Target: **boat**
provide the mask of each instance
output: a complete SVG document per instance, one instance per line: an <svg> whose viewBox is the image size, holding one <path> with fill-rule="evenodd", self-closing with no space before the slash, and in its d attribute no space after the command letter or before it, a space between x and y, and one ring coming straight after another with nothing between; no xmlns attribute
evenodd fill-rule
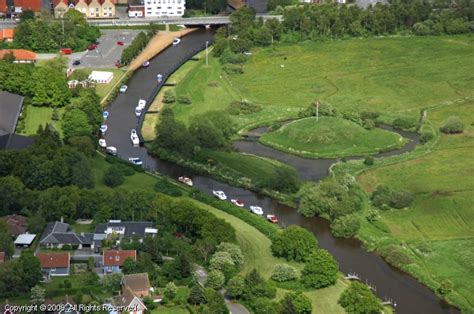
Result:
<svg viewBox="0 0 474 314"><path fill-rule="evenodd" d="M213 190L212 192L214 196L221 200L226 200L227 198L226 194L223 191L219 190Z"/></svg>
<svg viewBox="0 0 474 314"><path fill-rule="evenodd" d="M173 41L173 45L178 45L180 43L181 39L177 37L175 37Z"/></svg>
<svg viewBox="0 0 474 314"><path fill-rule="evenodd" d="M278 220L277 216L272 214L269 214L266 216L268 221L275 224L278 223L279 220Z"/></svg>
<svg viewBox="0 0 474 314"><path fill-rule="evenodd" d="M105 111L102 113L104 120L108 118L109 114L109 112L107 111Z"/></svg>
<svg viewBox="0 0 474 314"><path fill-rule="evenodd" d="M138 146L139 144L139 138L137 133L135 129L132 129L131 132L131 139L132 143L134 146Z"/></svg>
<svg viewBox="0 0 474 314"><path fill-rule="evenodd" d="M140 99L138 103L137 108L144 109L146 105L146 100L142 99Z"/></svg>
<svg viewBox="0 0 474 314"><path fill-rule="evenodd" d="M238 207L244 207L244 203L241 201L237 199L231 199L231 203Z"/></svg>
<svg viewBox="0 0 474 314"><path fill-rule="evenodd" d="M100 129L101 133L105 133L107 131L108 127L108 126L104 124L100 126Z"/></svg>
<svg viewBox="0 0 474 314"><path fill-rule="evenodd" d="M105 148L107 147L106 140L104 139L99 139L99 140L98 142L100 147Z"/></svg>
<svg viewBox="0 0 474 314"><path fill-rule="evenodd" d="M143 163L141 159L137 157L131 157L130 159L129 157L129 162L130 162L135 165L142 165Z"/></svg>
<svg viewBox="0 0 474 314"><path fill-rule="evenodd" d="M142 109L141 109L137 106L135 110L135 113L136 117L140 117L142 112Z"/></svg>
<svg viewBox="0 0 474 314"><path fill-rule="evenodd" d="M150 63L148 60L146 61L142 64L143 67L147 67L151 64Z"/></svg>
<svg viewBox="0 0 474 314"><path fill-rule="evenodd" d="M263 215L263 209L261 207L257 206L250 206L250 211L255 214L260 216Z"/></svg>
<svg viewBox="0 0 474 314"><path fill-rule="evenodd" d="M157 74L157 79L158 83L162 82L163 77L162 74Z"/></svg>
<svg viewBox="0 0 474 314"><path fill-rule="evenodd" d="M189 177L185 176L180 176L178 179L178 181L185 184L189 186L193 186L193 182Z"/></svg>

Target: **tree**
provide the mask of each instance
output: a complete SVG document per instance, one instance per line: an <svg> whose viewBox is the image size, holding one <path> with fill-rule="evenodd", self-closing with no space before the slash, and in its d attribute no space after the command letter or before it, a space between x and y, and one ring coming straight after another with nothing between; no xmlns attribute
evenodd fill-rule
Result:
<svg viewBox="0 0 474 314"><path fill-rule="evenodd" d="M114 166L110 166L106 171L103 176L103 180L106 185L110 187L116 187L124 183L124 177L122 172L117 170L118 169Z"/></svg>
<svg viewBox="0 0 474 314"><path fill-rule="evenodd" d="M91 166L88 159L82 155L79 161L73 165L71 177L71 184L75 185L81 188L93 188L95 184Z"/></svg>
<svg viewBox="0 0 474 314"><path fill-rule="evenodd" d="M354 314L362 313L373 314L380 313L384 309L379 300L365 284L353 280L348 288L346 288L339 298L338 303L344 308L347 313Z"/></svg>
<svg viewBox="0 0 474 314"><path fill-rule="evenodd" d="M125 274L130 274L137 273L137 262L132 259L133 258L127 257L129 258L126 258L123 264L122 271Z"/></svg>
<svg viewBox="0 0 474 314"><path fill-rule="evenodd" d="M36 285L31 288L31 293L30 298L31 304L40 305L45 303L45 289L38 285Z"/></svg>
<svg viewBox="0 0 474 314"><path fill-rule="evenodd" d="M268 284L254 268L250 273L247 274L244 280L245 282L245 288L241 298L248 300L260 297L270 298L274 298L276 294L276 288Z"/></svg>
<svg viewBox="0 0 474 314"><path fill-rule="evenodd" d="M114 274L110 274L103 276L101 283L104 288L108 291L112 293L114 293L120 289L123 276L121 273L112 273Z"/></svg>
<svg viewBox="0 0 474 314"><path fill-rule="evenodd" d="M191 304L196 305L201 304L205 302L204 290L200 283L195 279L192 284L191 290L188 298L188 302Z"/></svg>
<svg viewBox="0 0 474 314"><path fill-rule="evenodd" d="M226 286L226 294L235 299L240 297L243 293L245 288L245 282L243 277L239 275L236 275L229 280Z"/></svg>
<svg viewBox="0 0 474 314"><path fill-rule="evenodd" d="M349 238L356 234L360 227L360 223L358 217L354 214L349 214L351 215L346 215L336 218L330 225L332 233L336 236L339 237Z"/></svg>
<svg viewBox="0 0 474 314"><path fill-rule="evenodd" d="M0 252L4 252L7 257L11 257L13 255L14 251L14 245L12 239L12 237L10 233L7 225L5 221L4 220L0 220Z"/></svg>
<svg viewBox="0 0 474 314"><path fill-rule="evenodd" d="M292 193L298 191L300 184L296 170L294 168L286 167L278 167L275 171L271 178L268 184L270 188L279 191L283 192Z"/></svg>
<svg viewBox="0 0 474 314"><path fill-rule="evenodd" d="M221 252L225 252L229 253L234 264L239 268L243 267L244 261L244 256L239 246L235 244L227 242L221 242L217 247L217 251Z"/></svg>
<svg viewBox="0 0 474 314"><path fill-rule="evenodd" d="M87 116L82 110L73 108L74 109L67 110L63 116L62 127L64 137L66 140L71 137L90 136L92 133L92 129Z"/></svg>
<svg viewBox="0 0 474 314"><path fill-rule="evenodd" d="M217 128L210 119L201 119L193 119L189 127L189 133L192 134L195 139L196 144L204 148L217 148L224 147L226 143L226 140L223 133L221 129Z"/></svg>
<svg viewBox="0 0 474 314"><path fill-rule="evenodd" d="M464 129L464 125L460 118L456 116L451 116L445 121L443 126L439 129L444 133L447 134L451 134L462 133Z"/></svg>
<svg viewBox="0 0 474 314"><path fill-rule="evenodd" d="M205 296L207 304L206 308L204 309L203 313L210 314L228 314L229 312L225 303L223 296L218 292L214 290L209 288L210 289L205 289Z"/></svg>
<svg viewBox="0 0 474 314"><path fill-rule="evenodd" d="M207 281L206 282L206 286L215 290L217 290L221 289L224 285L225 281L225 277L223 273L221 271L217 270L213 270L208 273Z"/></svg>
<svg viewBox="0 0 474 314"><path fill-rule="evenodd" d="M271 247L273 254L279 257L283 257L288 260L303 261L317 248L317 241L314 235L305 229L296 225L292 225L281 232L273 239Z"/></svg>
<svg viewBox="0 0 474 314"><path fill-rule="evenodd" d="M13 212L18 212L22 208L23 204L23 200L27 191L22 181L17 177L9 176L4 177L0 177L0 215L5 215L9 214Z"/></svg>
<svg viewBox="0 0 474 314"><path fill-rule="evenodd" d="M66 78L64 74L64 68L58 60L51 60L36 69L32 75L32 79L34 83L33 92L33 96L31 100L32 104L38 106L43 106L62 107L69 103L71 93L67 85Z"/></svg>
<svg viewBox="0 0 474 314"><path fill-rule="evenodd" d="M164 294L167 299L172 300L175 298L177 292L177 288L174 282L169 282L166 286L164 290Z"/></svg>
<svg viewBox="0 0 474 314"><path fill-rule="evenodd" d="M335 284L337 277L338 269L338 265L333 256L327 251L323 249L318 249L309 257L301 274L301 281L306 287L319 289L325 287Z"/></svg>
<svg viewBox="0 0 474 314"><path fill-rule="evenodd" d="M165 91L163 98L163 103L168 104L170 104L176 102L176 95L173 90L168 89L168 90Z"/></svg>
<svg viewBox="0 0 474 314"><path fill-rule="evenodd" d="M23 250L17 264L17 269L21 275L23 287L28 290L40 282L42 278L42 273L40 264L39 260L35 257L31 251L27 250Z"/></svg>
<svg viewBox="0 0 474 314"><path fill-rule="evenodd" d="M310 299L300 291L299 292L287 293L281 302L281 309L280 313L285 314L312 314L312 304Z"/></svg>
<svg viewBox="0 0 474 314"><path fill-rule="evenodd" d="M276 281L280 282L289 281L296 279L297 279L297 274L296 270L292 266L285 264L277 264L273 270L271 278Z"/></svg>
<svg viewBox="0 0 474 314"><path fill-rule="evenodd" d="M437 290L440 295L445 296L448 294L452 291L454 285L453 284L450 280L446 279L442 279L441 283Z"/></svg>

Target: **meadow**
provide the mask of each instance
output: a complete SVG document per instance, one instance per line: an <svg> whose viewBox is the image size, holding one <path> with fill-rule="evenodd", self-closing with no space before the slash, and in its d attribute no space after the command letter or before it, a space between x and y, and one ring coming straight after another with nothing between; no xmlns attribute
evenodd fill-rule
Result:
<svg viewBox="0 0 474 314"><path fill-rule="evenodd" d="M334 117L327 117L323 116L317 121L315 117L301 119L287 124L275 131L263 134L259 139L261 143L286 152L310 158L356 156L371 154L399 147L405 143L402 137L396 133L376 128L369 130L365 129L361 126L351 121Z"/></svg>
<svg viewBox="0 0 474 314"><path fill-rule="evenodd" d="M26 110L26 117L24 120L24 129L18 133L26 135L35 135L40 125L43 127L48 123L53 125L57 131L61 133L62 129L60 125L57 121L52 120L53 109L49 107L38 107L30 105L25 108ZM65 110L63 108L59 108L58 114L60 118Z"/></svg>

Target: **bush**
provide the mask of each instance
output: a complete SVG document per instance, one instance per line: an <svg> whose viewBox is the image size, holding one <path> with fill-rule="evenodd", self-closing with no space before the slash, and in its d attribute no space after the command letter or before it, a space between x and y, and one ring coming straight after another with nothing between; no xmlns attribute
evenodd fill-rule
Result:
<svg viewBox="0 0 474 314"><path fill-rule="evenodd" d="M235 53L227 49L221 54L221 55L219 59L222 64L242 64L246 62L247 61L247 57L244 55L239 53Z"/></svg>
<svg viewBox="0 0 474 314"><path fill-rule="evenodd" d="M420 136L420 140L421 144L424 144L430 141L434 137L433 133L428 131L423 131Z"/></svg>
<svg viewBox="0 0 474 314"><path fill-rule="evenodd" d="M345 310L346 312L351 314L360 313L382 313L383 307L380 301L374 294L367 285L359 282L354 281L344 290L339 299L338 302Z"/></svg>
<svg viewBox="0 0 474 314"><path fill-rule="evenodd" d="M121 185L124 181L124 177L122 172L114 166L110 166L106 171L104 174L103 179L104 183L109 187L116 187Z"/></svg>
<svg viewBox="0 0 474 314"><path fill-rule="evenodd" d="M224 72L229 75L239 74L243 74L244 72L243 68L241 65L229 64L225 64L223 68Z"/></svg>
<svg viewBox="0 0 474 314"><path fill-rule="evenodd" d="M206 287L213 288L211 289L217 290L221 289L224 285L225 281L225 277L223 273L221 271L217 270L213 270L208 273L208 275L206 283Z"/></svg>
<svg viewBox="0 0 474 314"><path fill-rule="evenodd" d="M293 280L297 278L297 274L296 270L292 267L286 264L277 264L274 269L271 278L276 281L279 282L289 281Z"/></svg>
<svg viewBox="0 0 474 314"><path fill-rule="evenodd" d="M447 134L451 134L462 133L464 129L464 125L462 121L458 117L454 116L451 116L446 120L444 124L440 129L443 133Z"/></svg>
<svg viewBox="0 0 474 314"><path fill-rule="evenodd" d="M192 101L190 97L186 95L180 95L178 98L178 103L182 104L186 104L187 105L192 104Z"/></svg>
<svg viewBox="0 0 474 314"><path fill-rule="evenodd" d="M323 249L318 249L311 254L306 263L301 275L301 281L305 287L310 288L315 288L317 289L329 286L335 284L337 279L338 269L338 265L333 256L327 251Z"/></svg>
<svg viewBox="0 0 474 314"><path fill-rule="evenodd" d="M398 129L406 130L414 128L418 126L418 121L414 120L416 119L408 118L398 118L392 121L393 127L394 127Z"/></svg>
<svg viewBox="0 0 474 314"><path fill-rule="evenodd" d="M235 101L230 104L228 110L229 114L234 115L241 115L250 114L254 113L259 112L263 109L260 105L257 105L245 100L241 100L243 101Z"/></svg>
<svg viewBox="0 0 474 314"><path fill-rule="evenodd" d="M407 253L400 247L396 245L389 245L384 247L383 247L378 250L381 256L383 256L387 262L394 266L398 267L403 269L403 266L408 265L413 263L413 260L411 256Z"/></svg>
<svg viewBox="0 0 474 314"><path fill-rule="evenodd" d="M396 191L392 191L389 205L394 208L399 209L404 208L409 206L413 200L413 196L412 193L406 190L394 190Z"/></svg>
<svg viewBox="0 0 474 314"><path fill-rule="evenodd" d="M399 209L404 208L409 206L413 200L413 194L406 190L393 190L389 187L385 185L379 185L373 193L371 198L374 205L381 209L387 209L388 206Z"/></svg>
<svg viewBox="0 0 474 314"><path fill-rule="evenodd" d="M367 156L366 158L365 156L364 163L365 165L369 165L370 166L374 164L374 157L372 156Z"/></svg>
<svg viewBox="0 0 474 314"><path fill-rule="evenodd" d="M182 195L181 189L169 181L165 178L163 178L158 180L154 187L155 191L172 196L177 197Z"/></svg>
<svg viewBox="0 0 474 314"><path fill-rule="evenodd" d="M352 213L351 215L347 215L336 218L330 225L332 233L337 237L349 238L356 234L360 227L360 223L358 217Z"/></svg>
<svg viewBox="0 0 474 314"><path fill-rule="evenodd" d="M283 257L288 260L303 261L307 259L316 248L317 244L317 241L314 235L305 229L296 225L292 225L274 237L271 247L273 254L278 257Z"/></svg>
<svg viewBox="0 0 474 314"><path fill-rule="evenodd" d="M166 104L170 104L176 102L176 96L174 91L169 89L164 92L163 100L162 102Z"/></svg>

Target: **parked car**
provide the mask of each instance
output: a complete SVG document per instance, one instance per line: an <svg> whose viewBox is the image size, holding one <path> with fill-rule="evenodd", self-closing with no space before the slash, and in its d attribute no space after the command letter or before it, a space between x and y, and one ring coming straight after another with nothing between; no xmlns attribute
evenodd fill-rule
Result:
<svg viewBox="0 0 474 314"><path fill-rule="evenodd" d="M74 60L72 64L73 66L77 66L81 64L81 61L79 60Z"/></svg>
<svg viewBox="0 0 474 314"><path fill-rule="evenodd" d="M63 48L61 49L60 50L61 54L66 55L71 55L73 52L71 48Z"/></svg>
<svg viewBox="0 0 474 314"><path fill-rule="evenodd" d="M117 45L122 46L124 46L124 42L122 41L117 41Z"/></svg>
<svg viewBox="0 0 474 314"><path fill-rule="evenodd" d="M129 159L129 160L132 164L137 165L142 165L143 163L141 159L137 157L132 157L130 158Z"/></svg>
<svg viewBox="0 0 474 314"><path fill-rule="evenodd" d="M237 199L231 199L231 203L238 207L244 207L244 203L241 201Z"/></svg>
<svg viewBox="0 0 474 314"><path fill-rule="evenodd" d="M122 93L126 93L126 92L128 88L128 86L126 85L122 85L119 90L121 94Z"/></svg>
<svg viewBox="0 0 474 314"><path fill-rule="evenodd" d="M255 214L260 216L263 215L263 209L261 207L257 206L250 206L250 211Z"/></svg>
<svg viewBox="0 0 474 314"><path fill-rule="evenodd" d="M97 48L97 44L93 43L89 45L87 49L90 50L95 50Z"/></svg>
<svg viewBox="0 0 474 314"><path fill-rule="evenodd" d="M107 147L106 140L104 139L99 139L99 140L98 142L100 147L105 148Z"/></svg>
<svg viewBox="0 0 474 314"><path fill-rule="evenodd" d="M226 194L223 191L219 190L213 190L212 192L214 196L221 200L226 200L227 198Z"/></svg>
<svg viewBox="0 0 474 314"><path fill-rule="evenodd" d="M106 147L106 153L110 154L111 155L116 156L117 154L117 148L112 146L108 146L110 147Z"/></svg>

